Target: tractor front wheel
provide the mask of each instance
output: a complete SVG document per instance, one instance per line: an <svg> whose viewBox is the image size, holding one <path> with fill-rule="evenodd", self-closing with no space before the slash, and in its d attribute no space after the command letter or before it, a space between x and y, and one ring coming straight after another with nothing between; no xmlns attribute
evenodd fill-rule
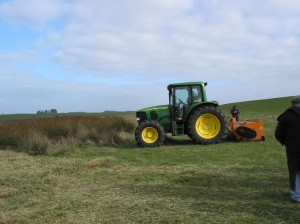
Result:
<svg viewBox="0 0 300 224"><path fill-rule="evenodd" d="M195 143L200 144L210 144L219 142L221 139L225 139L228 126L226 118L224 114L217 107L211 106L204 106L195 109L190 116L187 122L187 134Z"/></svg>
<svg viewBox="0 0 300 224"><path fill-rule="evenodd" d="M135 134L135 138L137 142L140 147L155 147L159 146L164 143L165 137L165 132L162 126L156 121L151 120L147 120L142 122L141 122L136 129Z"/></svg>

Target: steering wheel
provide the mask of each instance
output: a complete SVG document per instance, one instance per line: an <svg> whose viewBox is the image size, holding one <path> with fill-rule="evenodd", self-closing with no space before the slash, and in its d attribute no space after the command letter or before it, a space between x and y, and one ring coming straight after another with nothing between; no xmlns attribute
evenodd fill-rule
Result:
<svg viewBox="0 0 300 224"><path fill-rule="evenodd" d="M179 100L179 106L181 104L186 105L186 103L184 103L181 99L177 99Z"/></svg>

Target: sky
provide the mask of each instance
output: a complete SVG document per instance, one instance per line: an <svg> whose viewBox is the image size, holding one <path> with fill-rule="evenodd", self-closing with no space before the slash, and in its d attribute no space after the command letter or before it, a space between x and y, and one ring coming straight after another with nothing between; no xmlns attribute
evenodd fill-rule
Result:
<svg viewBox="0 0 300 224"><path fill-rule="evenodd" d="M74 112L100 112L108 110L121 111L133 111L146 107L168 103L167 85L171 83L195 81L208 81L207 92L209 100L217 100L222 104L280 97L300 95L300 0L137 0L0 0L0 114L35 113L39 110L54 109L61 113Z"/></svg>

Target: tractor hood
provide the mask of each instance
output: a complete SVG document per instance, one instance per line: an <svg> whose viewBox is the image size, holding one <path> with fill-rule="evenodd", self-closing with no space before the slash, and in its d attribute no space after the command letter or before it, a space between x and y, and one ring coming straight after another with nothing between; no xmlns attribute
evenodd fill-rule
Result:
<svg viewBox="0 0 300 224"><path fill-rule="evenodd" d="M158 111L156 112L163 110L168 110L169 106L167 103L166 105L162 105L154 106L146 108L144 108L137 111L139 112L143 112L154 111Z"/></svg>
<svg viewBox="0 0 300 224"><path fill-rule="evenodd" d="M146 120L155 120L162 124L163 126L166 122L166 124L169 124L170 120L170 114L169 105L160 105L158 106L154 106L142 109L137 111L136 113L137 121L140 122Z"/></svg>

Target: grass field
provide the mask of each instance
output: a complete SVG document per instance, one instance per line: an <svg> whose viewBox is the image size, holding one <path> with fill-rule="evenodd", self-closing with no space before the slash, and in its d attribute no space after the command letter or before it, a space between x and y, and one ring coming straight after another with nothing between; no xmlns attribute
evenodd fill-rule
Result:
<svg viewBox="0 0 300 224"><path fill-rule="evenodd" d="M258 142L226 142L214 145L194 145L186 138L171 138L166 145L159 148L137 148L132 134L125 135L122 145L101 146L96 144L83 144L79 146L75 146L71 153L57 155L51 153L46 156L33 156L8 150L0 150L0 223L271 223L300 223L299 218L300 205L291 203L286 195L289 193L288 178L284 148L278 144L273 136L277 116L289 106L290 98L281 98L266 100L237 103L241 113L241 119L262 119L264 122L266 141ZM222 110L228 115L232 104L222 106Z"/></svg>

